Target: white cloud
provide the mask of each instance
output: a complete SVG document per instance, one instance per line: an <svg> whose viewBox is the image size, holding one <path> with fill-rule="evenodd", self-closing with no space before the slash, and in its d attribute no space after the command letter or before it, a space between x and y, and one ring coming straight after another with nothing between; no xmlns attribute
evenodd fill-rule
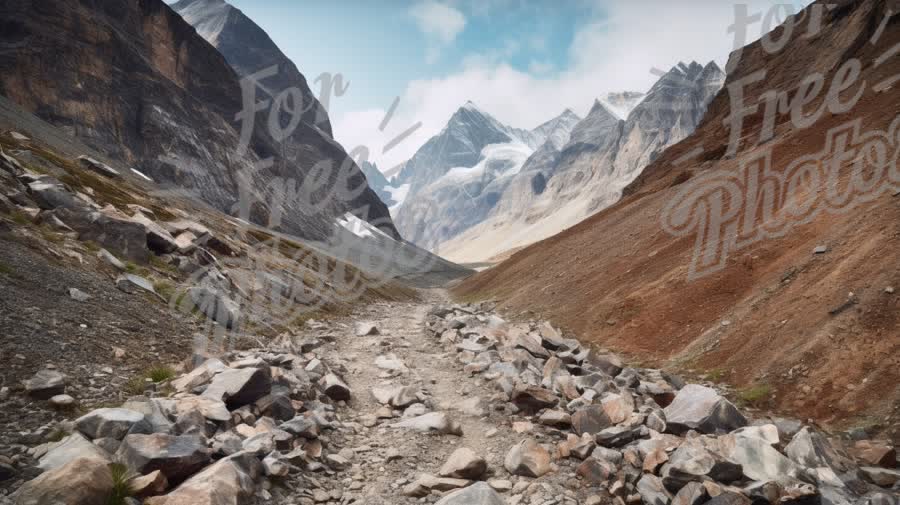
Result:
<svg viewBox="0 0 900 505"><path fill-rule="evenodd" d="M466 19L462 12L451 6L432 0L424 0L411 7L409 13L413 18L419 28L429 39L430 44L449 45L465 27Z"/></svg>
<svg viewBox="0 0 900 505"><path fill-rule="evenodd" d="M551 62L547 61L532 60L529 64L529 72L536 75L545 74L549 72L554 69L554 65Z"/></svg>
<svg viewBox="0 0 900 505"><path fill-rule="evenodd" d="M540 61L534 61L528 72L515 69L507 63L511 47L503 47L485 57L466 57L461 71L444 77L411 81L404 92L396 116L384 133L377 129L384 112L369 110L345 114L335 120L336 136L349 149L358 144L377 147L371 155L383 170L409 158L427 139L441 130L455 110L469 99L497 118L513 126L531 128L553 117L568 107L584 116L595 98L609 91L631 90L646 91L658 77L650 73L654 67L667 70L680 61L695 60L704 64L713 59L723 67L734 43L727 29L734 17L733 2L706 1L686 6L682 3L658 0L639 2L617 0L608 5L607 16L588 23L575 34L568 55L568 61L554 74L545 74ZM387 154L381 154L380 146L418 120L424 125L416 133ZM750 12L765 12L772 4L765 0L751 0ZM748 29L758 39L760 27L758 23Z"/></svg>

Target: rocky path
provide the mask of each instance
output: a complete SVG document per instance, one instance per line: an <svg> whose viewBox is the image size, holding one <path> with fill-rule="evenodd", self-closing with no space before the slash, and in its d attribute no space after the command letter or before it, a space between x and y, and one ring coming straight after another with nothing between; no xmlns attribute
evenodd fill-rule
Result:
<svg viewBox="0 0 900 505"><path fill-rule="evenodd" d="M781 418L750 419L708 385L688 384L660 370L629 367L611 352L587 348L544 322L507 322L487 305L451 305L442 291L426 291L419 302L372 304L345 318L307 322L303 330L283 335L262 348L228 352L117 407L94 410L58 429L69 434L59 442L26 448L39 476L21 486L12 503L26 505L100 503L113 491L108 464L118 462L133 472L132 491L147 505L251 505L258 503L301 505L387 505L423 503L442 505L751 505L759 504L896 505L900 483L896 451L887 441L838 439L814 427Z"/></svg>

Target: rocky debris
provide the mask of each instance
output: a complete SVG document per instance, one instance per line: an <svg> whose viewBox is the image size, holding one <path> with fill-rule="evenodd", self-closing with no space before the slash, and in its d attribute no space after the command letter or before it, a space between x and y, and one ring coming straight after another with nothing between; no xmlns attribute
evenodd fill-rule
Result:
<svg viewBox="0 0 900 505"><path fill-rule="evenodd" d="M472 450L468 448L459 448L453 452L449 458L440 469L439 474L442 477L446 477L473 480L479 480L487 470L487 465L486 461Z"/></svg>
<svg viewBox="0 0 900 505"><path fill-rule="evenodd" d="M105 249L100 249L97 253L97 257L104 261L116 269L120 271L125 271L127 268L125 264Z"/></svg>
<svg viewBox="0 0 900 505"><path fill-rule="evenodd" d="M94 459L106 462L110 462L110 455L98 446L94 444L79 433L73 433L62 440L45 447L46 451L39 459L37 467L43 470L49 470L61 467L77 459Z"/></svg>
<svg viewBox="0 0 900 505"><path fill-rule="evenodd" d="M35 398L47 400L53 397L64 393L66 386L66 376L55 370L45 369L41 369L30 379L24 381L25 390L28 395Z"/></svg>
<svg viewBox="0 0 900 505"><path fill-rule="evenodd" d="M897 463L897 453L894 447L888 441L858 440L849 449L850 455L865 465L870 466L894 467Z"/></svg>
<svg viewBox="0 0 900 505"><path fill-rule="evenodd" d="M102 408L93 411L79 418L75 422L76 429L90 439L109 438L120 440L129 434L148 434L152 432L153 428L142 413L122 408Z"/></svg>
<svg viewBox="0 0 900 505"><path fill-rule="evenodd" d="M203 470L181 484L173 491L165 495L153 497L144 501L145 505L244 505L250 503L257 488L257 483L263 471L262 465L256 457L247 453L240 453L221 460Z"/></svg>
<svg viewBox="0 0 900 505"><path fill-rule="evenodd" d="M84 302L90 299L91 297L90 295L76 288L69 288L69 297L76 301Z"/></svg>
<svg viewBox="0 0 900 505"><path fill-rule="evenodd" d="M187 299L202 313L211 320L226 328L230 329L236 326L240 316L240 305L218 290L207 286L190 287L187 292Z"/></svg>
<svg viewBox="0 0 900 505"><path fill-rule="evenodd" d="M504 465L509 474L530 477L540 477L550 471L550 453L540 445L531 439L527 439L512 447L507 454L504 461Z"/></svg>
<svg viewBox="0 0 900 505"><path fill-rule="evenodd" d="M141 263L146 263L149 259L151 253L147 246L146 227L141 224L122 217L113 216L103 212L79 209L58 208L53 212L61 221L78 233L78 239L82 241L91 241L127 259Z"/></svg>
<svg viewBox="0 0 900 505"><path fill-rule="evenodd" d="M156 292L152 282L145 278L137 275L125 273L119 276L115 282L117 288L122 291L131 294L137 293L144 291L156 295Z"/></svg>
<svg viewBox="0 0 900 505"><path fill-rule="evenodd" d="M169 254L179 250L179 244L173 236L168 231L151 219L146 216L141 212L136 212L131 218L132 221L142 224L146 230L146 239L148 248L158 255Z"/></svg>
<svg viewBox="0 0 900 505"><path fill-rule="evenodd" d="M61 394L53 396L49 399L49 403L55 408L59 410L65 410L70 409L75 406L76 402L72 396L65 394Z"/></svg>
<svg viewBox="0 0 900 505"><path fill-rule="evenodd" d="M322 378L321 382L325 394L330 398L337 401L348 401L351 397L351 390L343 380L333 373L329 373Z"/></svg>
<svg viewBox="0 0 900 505"><path fill-rule="evenodd" d="M728 432L747 425L747 421L734 405L711 388L695 384L689 384L680 390L670 405L664 409L667 425L670 430L682 432L693 429L705 433L715 433Z"/></svg>
<svg viewBox="0 0 900 505"><path fill-rule="evenodd" d="M62 466L47 471L36 478L24 484L18 491L15 497L16 505L72 505L101 504L105 503L113 488L113 481L112 474L107 461L89 458L80 458L72 461Z"/></svg>
<svg viewBox="0 0 900 505"><path fill-rule="evenodd" d="M402 493L404 496L419 497L423 497L434 491L449 491L469 486L472 482L464 479L448 478L441 478L426 474L420 474L415 481L404 488Z"/></svg>
<svg viewBox="0 0 900 505"><path fill-rule="evenodd" d="M53 210L58 208L69 209L78 209L84 207L84 204L78 200L76 196L66 188L64 184L54 177L46 176L42 176L27 184L28 194L41 209L46 210Z"/></svg>

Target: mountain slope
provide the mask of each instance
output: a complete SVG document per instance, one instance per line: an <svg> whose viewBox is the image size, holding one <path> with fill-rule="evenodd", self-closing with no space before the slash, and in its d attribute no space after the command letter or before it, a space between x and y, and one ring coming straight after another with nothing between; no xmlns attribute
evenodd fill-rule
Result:
<svg viewBox="0 0 900 505"><path fill-rule="evenodd" d="M220 52L241 78L261 72L272 66L277 67L277 72L261 80L261 84L268 96L276 97L287 89L295 88L300 91L302 99L303 121L319 128L331 138L332 132L327 112L310 89L305 78L298 70L295 64L278 48L265 31L240 11L223 0L180 0L170 6L197 30L198 34L206 40Z"/></svg>
<svg viewBox="0 0 900 505"><path fill-rule="evenodd" d="M724 76L714 61L704 66L694 62L689 65L681 63L662 76L646 94L628 93L610 94L602 100L597 99L587 117L573 129L567 143L554 151L535 153L539 157L526 163L529 169L523 171L484 221L441 245L441 251L449 258L464 262L486 261L559 232L617 201L622 191L660 151L688 135L696 126L713 95L721 86ZM633 107L624 121L609 108L610 99L620 111Z"/></svg>
<svg viewBox="0 0 900 505"><path fill-rule="evenodd" d="M876 151L889 153L896 164L900 86L881 85L900 73L897 57L881 58L900 42L897 15L884 25L889 5L884 1L847 2L824 14L821 32L810 35L798 27L782 51L768 54L759 42L748 45L694 133L656 158L624 192L623 200L562 233L517 252L506 261L465 281L455 292L460 296L498 298L510 312L530 311L545 316L602 346L615 348L649 362L665 362L674 368L714 374L743 389L766 392L758 402L822 422L893 428L897 438L900 372L900 341L896 338L900 300L894 292L900 282L900 203L900 181L894 180L885 191L838 212L823 211L802 224L781 215L777 219L748 215L746 235L783 230L782 218L795 224L779 236L739 244L709 239L698 243L694 227L673 236L660 223L703 223L690 209L709 210L716 200L685 200L685 194L714 198L716 190L744 189L741 167L756 168L755 160L771 155L773 173L780 174L796 160L812 159L821 168L838 159L841 170L836 186L844 192L853 175L852 163L861 159L858 142L848 141L855 152L847 158L831 154L841 144L827 141L859 124L862 132L885 132ZM855 103L848 113L833 114L826 109L810 127L792 126L790 113L777 115L773 138L760 137L766 112L763 105L743 121L740 148L728 153L730 100L727 87L763 69L766 75L743 88L747 104L759 104L764 92L779 90L796 100L801 79L819 74L824 78L822 91L802 106L806 116L823 107L828 86L854 62L861 62L859 77L839 95L842 103ZM698 277L688 277L699 244L715 247L713 261L728 243L732 248L719 269ZM798 199L818 195L802 183L792 189ZM870 166L860 173L872 176L885 175ZM828 248L823 254L812 253L819 245ZM702 267L710 257L698 256Z"/></svg>
<svg viewBox="0 0 900 505"><path fill-rule="evenodd" d="M387 208L366 185L365 178L345 152L322 129L301 121L293 134L280 145L270 136L264 111L257 113L245 153L240 151L242 123L234 119L243 107L238 77L223 57L177 14L160 0L144 0L124 3L50 0L37 4L23 0L11 0L0 5L5 30L0 31L0 43L15 50L0 52L0 91L23 108L60 127L114 160L134 167L171 191L190 193L221 210L307 238L324 239L332 233L335 219L351 211L398 237ZM315 177L318 190L306 195L303 191ZM269 164L257 165L260 160L271 160Z"/></svg>

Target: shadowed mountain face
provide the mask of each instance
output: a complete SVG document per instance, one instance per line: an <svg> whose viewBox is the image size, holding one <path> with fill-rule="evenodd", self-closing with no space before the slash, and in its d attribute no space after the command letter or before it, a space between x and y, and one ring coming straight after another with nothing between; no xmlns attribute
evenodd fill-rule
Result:
<svg viewBox="0 0 900 505"><path fill-rule="evenodd" d="M198 34L215 47L225 58L240 77L244 77L261 72L273 66L277 69L274 74L261 80L261 86L269 97L276 97L286 90L296 88L301 92L303 113L302 118L304 122L319 128L329 136L333 136L327 112L310 89L305 78L298 70L296 66L275 44L266 32L238 9L222 0L180 0L170 6L197 30Z"/></svg>
<svg viewBox="0 0 900 505"><path fill-rule="evenodd" d="M0 53L0 91L20 106L70 133L117 162L134 167L169 189L191 193L221 210L307 238L325 238L333 232L335 219L349 212L378 225L385 233L398 237L386 207L368 187L364 176L339 144L334 142L323 123L318 128L301 119L292 135L277 143L268 132L268 110L257 112L252 125L234 120L243 107L239 78L224 57L176 13L160 0L109 2L47 0L42 2L12 0L0 3L0 18L4 19L0 45L13 49ZM248 149L240 151L242 127L247 129Z"/></svg>

